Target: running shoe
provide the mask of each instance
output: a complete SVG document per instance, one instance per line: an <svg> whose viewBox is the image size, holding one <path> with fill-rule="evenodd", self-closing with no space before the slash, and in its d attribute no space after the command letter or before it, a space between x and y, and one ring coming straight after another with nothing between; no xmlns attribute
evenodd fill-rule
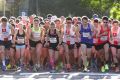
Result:
<svg viewBox="0 0 120 80"><path fill-rule="evenodd" d="M105 64L104 68L105 66L105 71L108 71L109 70L109 66L110 65L106 64Z"/></svg>
<svg viewBox="0 0 120 80"><path fill-rule="evenodd" d="M2 64L2 71L6 71L6 66L3 66Z"/></svg>
<svg viewBox="0 0 120 80"><path fill-rule="evenodd" d="M37 65L34 65L33 70L35 72L37 72Z"/></svg>
<svg viewBox="0 0 120 80"><path fill-rule="evenodd" d="M105 67L103 65L101 68L101 72L105 72Z"/></svg>
<svg viewBox="0 0 120 80"><path fill-rule="evenodd" d="M6 66L7 70L11 69L11 65L9 64Z"/></svg>
<svg viewBox="0 0 120 80"><path fill-rule="evenodd" d="M90 70L89 71L87 67L85 67L83 71L85 72L89 72Z"/></svg>
<svg viewBox="0 0 120 80"><path fill-rule="evenodd" d="M50 73L55 73L56 71L57 70L54 69L50 70Z"/></svg>

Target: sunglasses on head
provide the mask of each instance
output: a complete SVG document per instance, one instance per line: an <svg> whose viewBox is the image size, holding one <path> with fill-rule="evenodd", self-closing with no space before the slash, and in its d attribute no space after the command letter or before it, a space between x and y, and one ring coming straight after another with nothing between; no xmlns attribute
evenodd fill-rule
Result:
<svg viewBox="0 0 120 80"><path fill-rule="evenodd" d="M38 22L40 20L34 20L34 22Z"/></svg>
<svg viewBox="0 0 120 80"><path fill-rule="evenodd" d="M67 22L69 24L73 22Z"/></svg>

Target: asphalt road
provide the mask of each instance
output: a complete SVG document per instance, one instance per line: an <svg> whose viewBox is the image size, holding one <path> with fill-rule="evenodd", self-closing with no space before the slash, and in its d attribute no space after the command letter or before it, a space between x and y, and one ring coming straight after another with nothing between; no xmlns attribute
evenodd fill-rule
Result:
<svg viewBox="0 0 120 80"><path fill-rule="evenodd" d="M56 73L44 72L35 73L31 72L26 72L12 71L2 72L1 70L0 75L0 80L107 80L105 79L110 80L120 80L120 74L118 73L101 73L87 72L89 73L81 72L76 72L62 73L64 72L60 73Z"/></svg>

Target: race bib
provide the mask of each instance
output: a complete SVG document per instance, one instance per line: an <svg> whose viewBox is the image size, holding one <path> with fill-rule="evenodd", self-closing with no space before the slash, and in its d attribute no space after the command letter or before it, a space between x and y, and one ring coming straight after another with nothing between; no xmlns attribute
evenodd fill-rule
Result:
<svg viewBox="0 0 120 80"><path fill-rule="evenodd" d="M107 36L103 36L99 39L101 39L101 41L106 41L108 37Z"/></svg>
<svg viewBox="0 0 120 80"><path fill-rule="evenodd" d="M71 39L70 35L66 35L67 41L70 41L70 37Z"/></svg>
<svg viewBox="0 0 120 80"><path fill-rule="evenodd" d="M57 43L57 39L55 38L50 38L50 43Z"/></svg>
<svg viewBox="0 0 120 80"><path fill-rule="evenodd" d="M24 43L25 41L25 39L23 38L18 38L18 40L20 43Z"/></svg>
<svg viewBox="0 0 120 80"><path fill-rule="evenodd" d="M1 35L5 38L6 38L10 35L6 32L5 32Z"/></svg>
<svg viewBox="0 0 120 80"><path fill-rule="evenodd" d="M4 41L8 41L8 34L6 32L2 34L2 36L4 40Z"/></svg>
<svg viewBox="0 0 120 80"><path fill-rule="evenodd" d="M34 32L33 35L34 38L39 38L40 37L40 33L38 32Z"/></svg>
<svg viewBox="0 0 120 80"><path fill-rule="evenodd" d="M9 34L10 33L6 32L6 29L2 29L2 36L4 40L4 41L8 41L8 38Z"/></svg>
<svg viewBox="0 0 120 80"><path fill-rule="evenodd" d="M90 33L84 33L83 31L83 37L89 37L90 35Z"/></svg>

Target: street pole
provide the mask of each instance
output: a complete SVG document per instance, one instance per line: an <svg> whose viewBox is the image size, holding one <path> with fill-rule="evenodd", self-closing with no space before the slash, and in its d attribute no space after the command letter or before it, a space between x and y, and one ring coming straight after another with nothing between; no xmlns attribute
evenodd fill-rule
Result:
<svg viewBox="0 0 120 80"><path fill-rule="evenodd" d="M38 17L38 0L36 0L36 13Z"/></svg>
<svg viewBox="0 0 120 80"><path fill-rule="evenodd" d="M5 14L6 10L6 0L3 0L3 14L5 17L6 12Z"/></svg>

